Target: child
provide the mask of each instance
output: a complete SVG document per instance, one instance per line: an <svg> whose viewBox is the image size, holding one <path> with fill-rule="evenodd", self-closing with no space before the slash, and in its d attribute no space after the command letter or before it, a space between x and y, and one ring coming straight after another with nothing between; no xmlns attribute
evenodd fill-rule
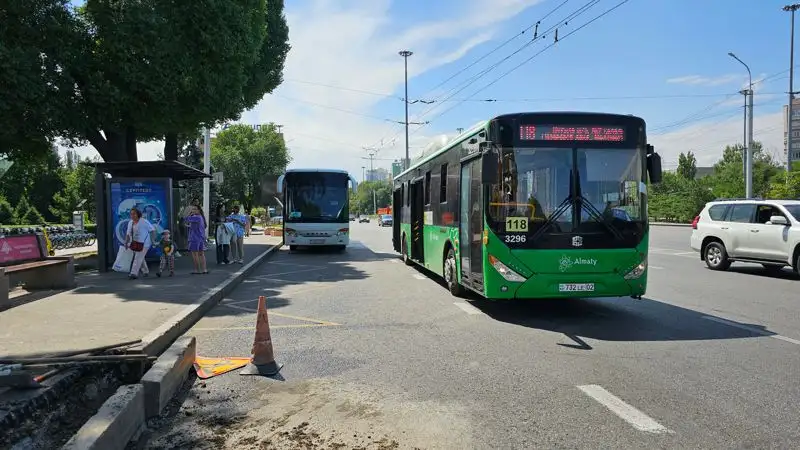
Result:
<svg viewBox="0 0 800 450"><path fill-rule="evenodd" d="M171 239L169 230L163 230L161 239L159 243L161 250L159 269L156 275L160 277L165 267L168 263L170 273L168 274L171 278L174 274L174 257L175 249Z"/></svg>

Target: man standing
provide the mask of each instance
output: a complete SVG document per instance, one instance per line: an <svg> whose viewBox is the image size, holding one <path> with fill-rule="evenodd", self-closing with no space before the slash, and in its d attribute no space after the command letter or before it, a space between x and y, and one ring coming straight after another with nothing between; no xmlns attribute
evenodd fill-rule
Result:
<svg viewBox="0 0 800 450"><path fill-rule="evenodd" d="M245 231L245 227L247 219L245 215L241 213L240 206L236 205L233 209L233 213L226 218L233 223L235 228L236 236L232 241L231 250L233 261L243 265L243 242Z"/></svg>

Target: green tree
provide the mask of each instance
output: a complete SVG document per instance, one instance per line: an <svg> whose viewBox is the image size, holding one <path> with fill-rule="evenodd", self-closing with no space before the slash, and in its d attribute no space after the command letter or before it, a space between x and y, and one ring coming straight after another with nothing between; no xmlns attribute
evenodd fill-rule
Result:
<svg viewBox="0 0 800 450"><path fill-rule="evenodd" d="M28 213L31 208L30 204L26 196L24 194L18 202L14 210L14 216L16 219L16 224L24 224L23 219Z"/></svg>
<svg viewBox="0 0 800 450"><path fill-rule="evenodd" d="M267 199L262 199L262 183L284 172L290 160L289 154L282 135L278 133L275 124L271 123L256 130L247 125L236 124L218 134L211 147L211 161L215 171L222 171L224 180L219 187L221 195L228 199L241 202L247 211L255 204L265 204Z"/></svg>
<svg viewBox="0 0 800 450"><path fill-rule="evenodd" d="M693 153L690 151L685 154L683 153L679 154L679 159L677 171L678 175L688 180L694 180L696 176L697 170L696 158Z"/></svg>
<svg viewBox="0 0 800 450"><path fill-rule="evenodd" d="M376 214L376 208L382 208L391 205L392 187L388 181L365 181L358 185L356 192L351 192L351 201L350 210L362 214Z"/></svg>
<svg viewBox="0 0 800 450"><path fill-rule="evenodd" d="M64 186L62 190L54 195L49 210L57 223L71 223L73 212L81 202L85 200L81 208L87 213L90 222L96 222L94 187L94 169L86 164L81 164L68 157L60 171L61 180ZM87 158L82 162L86 163L94 161Z"/></svg>
<svg viewBox="0 0 800 450"><path fill-rule="evenodd" d="M81 43L85 36L79 19L69 12L69 0L4 0L0 9L0 97L0 121L4 124L0 129L0 152L18 160L23 157L44 155L50 150L52 142L68 128L75 117L74 105L79 101L74 88L77 81L69 69L83 60Z"/></svg>
<svg viewBox="0 0 800 450"><path fill-rule="evenodd" d="M715 197L730 198L744 197L745 191L745 183L743 171L743 147L739 144L732 146L726 146L721 159L715 164L713 173L706 180ZM766 197L770 188L770 180L782 170L769 154L764 151L760 142L754 142L753 157L753 195Z"/></svg>
<svg viewBox="0 0 800 450"><path fill-rule="evenodd" d="M800 198L800 171L793 171L788 174L785 171L773 177L770 183L770 186L767 197L773 199L795 199Z"/></svg>
<svg viewBox="0 0 800 450"><path fill-rule="evenodd" d="M30 207L27 211L24 216L20 217L18 221L20 225L42 225L46 223L45 219L39 211L35 207Z"/></svg>
<svg viewBox="0 0 800 450"><path fill-rule="evenodd" d="M13 160L14 164L5 172L0 180L0 192L13 204L19 203L22 197L26 197L26 202L40 211L45 211L45 217L49 222L57 219L50 211L50 206L55 196L61 191L64 186L61 173L61 162L57 153L53 150L40 155L25 156L19 155ZM16 216L21 219L22 214Z"/></svg>
<svg viewBox="0 0 800 450"><path fill-rule="evenodd" d="M178 0L167 2L159 0L87 0L77 9L67 0L7 0L0 11L0 76L2 80L0 116L4 121L0 142L6 148L29 154L32 148L42 153L57 136L65 137L71 145L91 144L106 161L137 160L136 142L167 138L165 156L176 160L178 135L192 132L199 127L237 118L241 111L251 107L280 83L285 57L289 49L287 28L281 0Z"/></svg>
<svg viewBox="0 0 800 450"><path fill-rule="evenodd" d="M0 197L0 224L5 225L11 225L16 224L17 220L14 214L14 209L5 197Z"/></svg>

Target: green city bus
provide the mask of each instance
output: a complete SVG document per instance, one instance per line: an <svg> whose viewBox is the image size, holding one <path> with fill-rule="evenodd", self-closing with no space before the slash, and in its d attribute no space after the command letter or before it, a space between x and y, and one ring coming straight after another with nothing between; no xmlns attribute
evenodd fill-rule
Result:
<svg viewBox="0 0 800 450"><path fill-rule="evenodd" d="M393 246L407 265L417 264L444 278L452 294L460 297L467 289L491 300L573 297L640 297L646 293L648 246L647 183L661 182L661 158L647 142L645 120L631 115L579 112L520 112L501 115L479 123L447 143L422 155L393 180Z"/></svg>

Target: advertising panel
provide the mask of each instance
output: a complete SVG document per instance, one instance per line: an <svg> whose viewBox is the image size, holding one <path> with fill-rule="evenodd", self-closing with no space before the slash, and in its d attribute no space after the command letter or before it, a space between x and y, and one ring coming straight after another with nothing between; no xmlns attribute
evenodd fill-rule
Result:
<svg viewBox="0 0 800 450"><path fill-rule="evenodd" d="M109 219L108 224L111 235L109 242L110 261L114 261L119 248L125 241L125 235L130 218L130 210L135 207L142 212L142 216L155 226L157 238L164 229L168 229L172 220L172 179L136 179L130 178L128 179L112 179L108 181ZM160 254L157 247L151 246L146 256L146 260L157 260Z"/></svg>
<svg viewBox="0 0 800 450"><path fill-rule="evenodd" d="M35 234L30 234L26 235L12 235L0 237L0 265L19 263L23 261L36 260L42 257L40 241Z"/></svg>

